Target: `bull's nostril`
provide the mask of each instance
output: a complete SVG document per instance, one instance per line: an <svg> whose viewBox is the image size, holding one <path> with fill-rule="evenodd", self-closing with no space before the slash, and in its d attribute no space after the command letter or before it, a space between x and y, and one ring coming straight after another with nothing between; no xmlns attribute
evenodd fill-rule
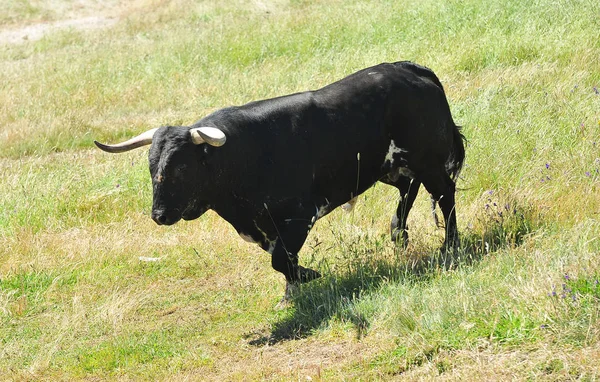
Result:
<svg viewBox="0 0 600 382"><path fill-rule="evenodd" d="M162 225L166 224L167 220L167 214L161 211L154 211L152 214L152 218L157 224Z"/></svg>
<svg viewBox="0 0 600 382"><path fill-rule="evenodd" d="M154 210L152 213L152 219L159 225L170 225L174 224L181 219L181 215L177 209L173 209L169 210Z"/></svg>

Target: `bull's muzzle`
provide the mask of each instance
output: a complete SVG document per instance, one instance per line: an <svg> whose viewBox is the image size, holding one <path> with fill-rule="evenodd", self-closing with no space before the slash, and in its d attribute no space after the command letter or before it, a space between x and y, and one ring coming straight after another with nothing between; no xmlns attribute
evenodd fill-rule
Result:
<svg viewBox="0 0 600 382"><path fill-rule="evenodd" d="M177 223L181 218L181 214L176 211L156 210L152 210L152 219L159 225L171 225Z"/></svg>

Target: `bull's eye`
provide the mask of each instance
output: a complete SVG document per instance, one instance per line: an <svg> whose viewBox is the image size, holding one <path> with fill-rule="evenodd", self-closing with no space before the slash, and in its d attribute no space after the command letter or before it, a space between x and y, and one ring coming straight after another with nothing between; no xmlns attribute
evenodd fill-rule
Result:
<svg viewBox="0 0 600 382"><path fill-rule="evenodd" d="M181 166L177 166L174 171L175 176L179 177L183 176L185 169L186 169L186 165L179 165Z"/></svg>

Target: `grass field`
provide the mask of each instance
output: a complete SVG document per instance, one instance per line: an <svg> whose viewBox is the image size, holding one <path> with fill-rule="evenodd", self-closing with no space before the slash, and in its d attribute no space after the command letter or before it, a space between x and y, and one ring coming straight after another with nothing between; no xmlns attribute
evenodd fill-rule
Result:
<svg viewBox="0 0 600 382"><path fill-rule="evenodd" d="M242 1L138 0L132 1L3 0L0 25L0 380L398 380L600 380L600 2L592 0L337 1L282 0ZM268 254L242 240L228 224L211 212L196 221L158 228L150 218L152 195L146 149L113 156L93 148L92 140L114 142L162 124L189 124L218 108L320 87L366 66L409 59L432 68L444 83L453 114L468 139L466 166L458 183L457 214L464 249L458 257L444 258L438 254L444 231L435 228L429 213L427 194L420 195L409 219L411 242L405 251L389 242L388 225L398 199L396 190L379 184L361 196L353 213L334 212L317 223L300 255L301 263L317 268L326 276L302 287L288 308L275 309L286 283L271 267ZM10 40L2 36L42 28L44 35ZM101 21L98 28L83 28L77 20L93 17ZM140 257L159 258L153 262L141 261Z"/></svg>

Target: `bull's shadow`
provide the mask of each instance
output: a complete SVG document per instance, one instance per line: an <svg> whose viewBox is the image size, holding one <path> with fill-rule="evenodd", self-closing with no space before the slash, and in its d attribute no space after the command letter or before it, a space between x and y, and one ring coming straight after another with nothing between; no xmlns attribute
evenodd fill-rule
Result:
<svg viewBox="0 0 600 382"><path fill-rule="evenodd" d="M381 261L365 264L361 270L357 270L341 275L327 274L322 278L303 285L293 294L289 307L281 314L281 318L272 325L270 334L261 336L250 341L250 344L255 346L272 345L282 341L304 338L333 318L337 317L353 324L359 337L363 335L370 326L369 318L355 309L355 304L370 291L377 290L385 280L390 278L391 274L399 273L399 270L392 270L389 262ZM394 279L402 280L404 276L394 275ZM405 278L412 277L410 273Z"/></svg>
<svg viewBox="0 0 600 382"><path fill-rule="evenodd" d="M349 248L350 253L342 257L342 264L336 264L336 270L325 264L320 264L319 269L325 276L302 286L293 294L291 305L271 327L271 333L251 340L250 344L256 346L271 345L283 341L305 338L334 318L338 318L353 325L358 338L366 334L371 324L369 314L361 311L359 301L382 287L384 283L407 283L426 282L440 271L470 266L489 253L521 245L524 240L534 227L525 220L521 220L519 224L514 224L514 218L509 224L500 220L492 220L478 230L468 229L461 233L461 241L463 248L452 252L446 252L432 248L426 248L421 254L415 249L407 251L398 246L391 257L383 248L383 241L389 239L383 236L377 239L366 240L371 246L362 245L357 253L356 248Z"/></svg>

